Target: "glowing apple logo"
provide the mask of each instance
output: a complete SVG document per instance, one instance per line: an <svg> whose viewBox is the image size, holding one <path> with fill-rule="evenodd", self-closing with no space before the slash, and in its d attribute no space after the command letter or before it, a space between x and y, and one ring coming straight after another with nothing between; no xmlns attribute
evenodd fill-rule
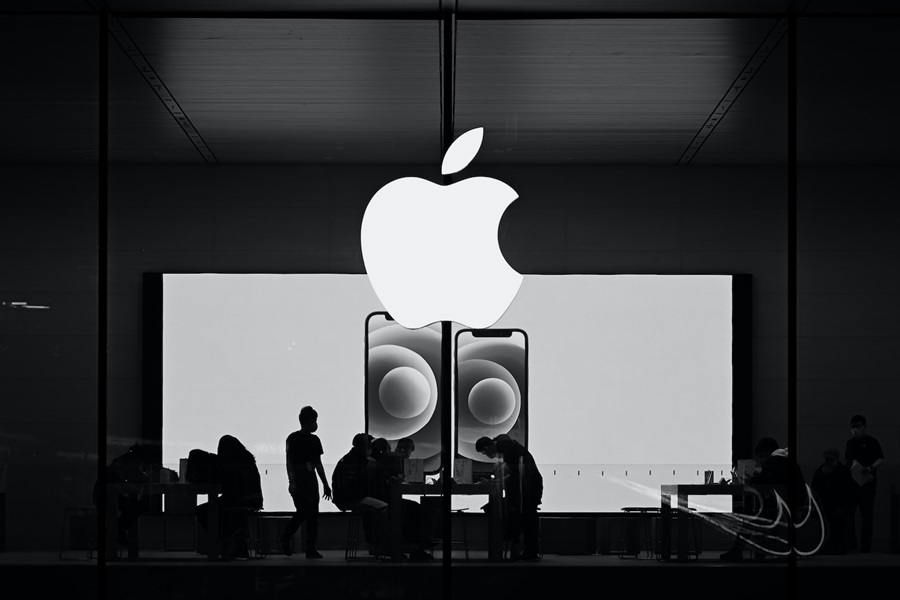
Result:
<svg viewBox="0 0 900 600"><path fill-rule="evenodd" d="M500 220L505 210L519 195L509 186L498 180L485 177L474 177L444 186L419 178L405 177L386 184L370 200L362 221L361 242L364 263L372 285L381 302L395 320L406 328L416 329L438 321L454 321L471 328L487 328L494 324L508 308L520 288L523 277L506 262L500 250L497 233ZM483 138L483 128L475 128L459 136L446 152L442 164L442 175L456 173L468 165L480 149Z"/></svg>

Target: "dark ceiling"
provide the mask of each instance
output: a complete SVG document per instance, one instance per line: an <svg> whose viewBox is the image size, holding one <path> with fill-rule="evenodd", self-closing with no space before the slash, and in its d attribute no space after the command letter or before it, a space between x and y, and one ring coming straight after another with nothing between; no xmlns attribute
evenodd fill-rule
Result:
<svg viewBox="0 0 900 600"><path fill-rule="evenodd" d="M445 57L438 0L106 0L12 2L0 12L0 45L7 60L0 69L0 100L7 118L1 126L0 162L95 162L101 156L98 125L102 114L108 117L108 160L133 163L440 163L444 119L451 115L456 136L473 127L486 128L480 162L596 164L787 164L789 128L795 123L799 164L897 164L900 89L895 74L900 58L900 12L891 3L770 0L620 1L461 0L451 6L456 12L453 52ZM790 62L787 12L798 14L796 45L796 121L789 120ZM453 105L444 109L444 81L452 81ZM108 61L101 60L101 41L108 42ZM96 14L100 6L112 11L107 21Z"/></svg>

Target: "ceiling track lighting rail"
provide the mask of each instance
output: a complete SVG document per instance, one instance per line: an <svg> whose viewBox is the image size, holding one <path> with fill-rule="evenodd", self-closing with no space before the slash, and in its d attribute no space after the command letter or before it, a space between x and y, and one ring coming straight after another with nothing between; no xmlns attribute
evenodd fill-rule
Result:
<svg viewBox="0 0 900 600"><path fill-rule="evenodd" d="M765 61L772 53L788 30L788 19L780 19L775 24L766 37L748 61L737 77L696 134L678 161L678 165L689 165L706 140L721 122L727 113L734 105L740 95L747 87L752 79L760 70Z"/></svg>
<svg viewBox="0 0 900 600"><path fill-rule="evenodd" d="M207 164L217 164L219 161L158 74L117 18L110 16L108 20L108 30L115 40L128 56L139 72L187 136Z"/></svg>

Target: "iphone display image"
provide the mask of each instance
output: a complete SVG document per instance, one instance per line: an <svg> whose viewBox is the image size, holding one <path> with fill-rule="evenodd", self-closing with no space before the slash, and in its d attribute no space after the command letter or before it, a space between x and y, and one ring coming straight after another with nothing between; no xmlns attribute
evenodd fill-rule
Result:
<svg viewBox="0 0 900 600"><path fill-rule="evenodd" d="M528 347L526 333L520 329L463 329L456 334L455 403L455 440L456 456L471 459L473 463L473 478L488 475L493 471L493 462L475 449L475 443L481 437L493 438L501 434L506 434L527 447Z"/></svg>
<svg viewBox="0 0 900 600"><path fill-rule="evenodd" d="M376 438L386 438L394 449L398 440L407 436L414 441L415 449L411 457L423 459L425 473L432 474L440 470L441 454L440 408L441 356L441 336L440 323L416 329L407 329L396 322L385 312L372 312L366 319L365 377L365 414L366 432Z"/></svg>

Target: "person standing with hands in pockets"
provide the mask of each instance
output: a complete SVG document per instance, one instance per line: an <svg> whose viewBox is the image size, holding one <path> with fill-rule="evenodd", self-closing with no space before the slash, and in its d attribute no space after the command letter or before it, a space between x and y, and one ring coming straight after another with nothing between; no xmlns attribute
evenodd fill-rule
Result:
<svg viewBox="0 0 900 600"><path fill-rule="evenodd" d="M315 434L318 428L318 413L310 406L305 406L300 410L299 419L301 429L290 434L286 441L286 463L289 482L289 491L296 510L281 536L281 548L288 557L293 553L293 538L300 526L305 522L307 528L306 543L306 559L323 558L316 548L318 532L319 494L317 475L322 482L324 492L322 497L328 500L332 498L332 491L328 483L321 460L323 452L321 441Z"/></svg>

